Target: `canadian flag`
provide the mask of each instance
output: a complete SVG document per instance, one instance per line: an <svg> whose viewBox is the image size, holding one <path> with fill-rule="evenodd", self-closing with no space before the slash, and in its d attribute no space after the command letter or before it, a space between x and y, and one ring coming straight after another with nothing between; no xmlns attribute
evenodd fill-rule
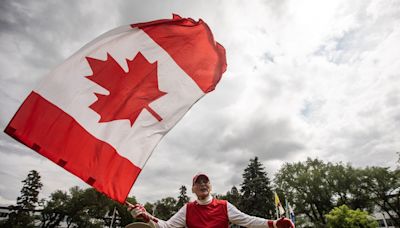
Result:
<svg viewBox="0 0 400 228"><path fill-rule="evenodd" d="M209 28L202 20L196 21L174 15L173 19L166 19L116 28L102 35L85 46L48 74L39 86L30 93L8 125L5 132L83 180L111 198L123 203L136 179L158 143L162 138L183 116L197 100L214 89L226 68L225 49L215 41Z"/></svg>

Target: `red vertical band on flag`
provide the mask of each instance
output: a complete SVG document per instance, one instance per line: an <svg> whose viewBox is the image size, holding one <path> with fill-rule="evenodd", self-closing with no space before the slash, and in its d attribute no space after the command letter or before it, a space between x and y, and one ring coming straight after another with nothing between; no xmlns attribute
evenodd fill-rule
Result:
<svg viewBox="0 0 400 228"><path fill-rule="evenodd" d="M6 133L48 158L60 166L79 177L86 182L112 198L124 203L127 196L141 169L119 154L111 145L96 138L87 131L76 121L70 116L57 107L33 91L24 102L5 130Z"/></svg>
<svg viewBox="0 0 400 228"><path fill-rule="evenodd" d="M145 23L133 24L130 26L140 28L145 32L160 46L169 53L174 60L197 84L205 93L213 91L216 85L220 80L227 67L225 49L218 43L214 39L209 27L201 19L197 22L189 18L182 18L175 14L172 19L164 19Z"/></svg>

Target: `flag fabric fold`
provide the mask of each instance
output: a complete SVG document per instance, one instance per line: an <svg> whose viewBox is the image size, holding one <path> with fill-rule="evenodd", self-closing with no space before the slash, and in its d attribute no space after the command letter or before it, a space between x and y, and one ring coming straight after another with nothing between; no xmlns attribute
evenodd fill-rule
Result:
<svg viewBox="0 0 400 228"><path fill-rule="evenodd" d="M102 35L86 45L45 76L41 84L31 92L5 129L6 133L80 178L90 185L111 198L123 203L136 179L158 143L162 138L184 115L196 101L215 88L227 66L224 48L215 41L209 28L202 20L196 21L174 15L173 19L166 19L120 27Z"/></svg>

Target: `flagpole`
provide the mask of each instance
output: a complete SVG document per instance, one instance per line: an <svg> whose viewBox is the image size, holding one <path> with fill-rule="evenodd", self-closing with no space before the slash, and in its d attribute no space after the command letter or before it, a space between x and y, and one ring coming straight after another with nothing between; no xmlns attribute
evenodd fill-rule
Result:
<svg viewBox="0 0 400 228"><path fill-rule="evenodd" d="M110 224L110 228L114 227L113 226L113 225L115 218L116 211L116 207L114 207L114 209L111 222Z"/></svg>
<svg viewBox="0 0 400 228"><path fill-rule="evenodd" d="M285 198L285 204L286 218L289 218L289 214L288 201L286 195Z"/></svg>
<svg viewBox="0 0 400 228"><path fill-rule="evenodd" d="M274 201L275 211L276 217L278 213L277 211L276 198L276 193L274 190L274 196L273 197Z"/></svg>

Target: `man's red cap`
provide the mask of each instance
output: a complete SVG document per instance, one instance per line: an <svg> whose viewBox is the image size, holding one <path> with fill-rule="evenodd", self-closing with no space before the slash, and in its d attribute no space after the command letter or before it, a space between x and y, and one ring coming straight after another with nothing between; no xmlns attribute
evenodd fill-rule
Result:
<svg viewBox="0 0 400 228"><path fill-rule="evenodd" d="M209 182L209 179L207 175L203 173L200 173L196 175L193 177L193 180L192 185L194 185L197 180L200 176L202 176L206 177Z"/></svg>

